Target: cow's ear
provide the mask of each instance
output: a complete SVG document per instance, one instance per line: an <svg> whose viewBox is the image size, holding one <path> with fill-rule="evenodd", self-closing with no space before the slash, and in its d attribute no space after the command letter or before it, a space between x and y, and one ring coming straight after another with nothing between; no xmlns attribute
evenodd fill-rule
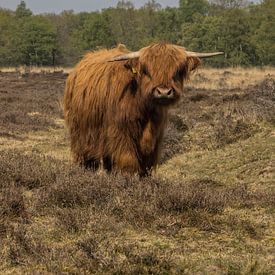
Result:
<svg viewBox="0 0 275 275"><path fill-rule="evenodd" d="M187 57L186 68L187 73L188 73L196 69L201 63L200 59L196 57Z"/></svg>

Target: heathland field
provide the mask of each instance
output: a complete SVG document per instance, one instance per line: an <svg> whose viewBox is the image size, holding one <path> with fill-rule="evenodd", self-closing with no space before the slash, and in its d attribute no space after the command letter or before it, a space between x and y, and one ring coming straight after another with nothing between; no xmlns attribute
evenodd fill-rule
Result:
<svg viewBox="0 0 275 275"><path fill-rule="evenodd" d="M102 171L95 174L75 166L70 159L68 134L64 126L61 103L66 75L62 72L2 70L0 77L0 274L7 274L231 274L274 274L275 246L274 192L275 104L275 72L274 68L254 69L234 69L221 70L211 69L201 69L193 75L179 104L171 110L165 138L161 163L156 173L150 178L140 179L135 177L116 175L107 175Z"/></svg>

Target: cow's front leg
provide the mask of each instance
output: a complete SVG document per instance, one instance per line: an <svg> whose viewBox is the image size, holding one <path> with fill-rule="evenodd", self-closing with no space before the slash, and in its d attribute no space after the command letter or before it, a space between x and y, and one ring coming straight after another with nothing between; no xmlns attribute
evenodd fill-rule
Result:
<svg viewBox="0 0 275 275"><path fill-rule="evenodd" d="M116 156L114 161L116 170L118 170L122 172L123 173L132 173L130 174L136 173L140 174L142 172L141 169L139 161L137 156L136 153L130 150L129 151L125 150Z"/></svg>
<svg viewBox="0 0 275 275"><path fill-rule="evenodd" d="M133 136L132 131L128 130L129 127L126 127L124 121L119 123L115 123L109 127L107 132L108 138L106 145L106 150L111 159L113 166L113 170L122 172L123 174L128 173L140 173L141 169L140 164L138 146L135 141L135 137ZM133 132L137 132L134 129ZM130 129L132 130L134 126Z"/></svg>
<svg viewBox="0 0 275 275"><path fill-rule="evenodd" d="M158 132L155 128L151 121L149 121L143 131L140 141L140 149L142 157L143 172L145 176L151 174L153 167L157 166L158 159L159 147Z"/></svg>

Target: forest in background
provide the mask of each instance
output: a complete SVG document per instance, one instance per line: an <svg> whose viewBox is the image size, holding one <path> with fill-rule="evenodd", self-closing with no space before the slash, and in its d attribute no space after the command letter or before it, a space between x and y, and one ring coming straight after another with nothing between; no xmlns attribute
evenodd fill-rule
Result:
<svg viewBox="0 0 275 275"><path fill-rule="evenodd" d="M179 7L169 7L163 8L154 0L150 0L142 7L137 10L131 1L119 1L115 8L108 8L101 11L75 13L70 10L57 14L43 14L35 15L22 0L15 11L0 8L0 66L34 65L39 66L72 66L88 51L100 48L113 47L120 43L126 44L129 49L136 50L155 41L163 41L181 45L192 51L224 51L226 56L207 61L207 64L215 67L238 66L254 66L275 65L275 0L265 0L260 3L253 4L243 0L179 0Z"/></svg>

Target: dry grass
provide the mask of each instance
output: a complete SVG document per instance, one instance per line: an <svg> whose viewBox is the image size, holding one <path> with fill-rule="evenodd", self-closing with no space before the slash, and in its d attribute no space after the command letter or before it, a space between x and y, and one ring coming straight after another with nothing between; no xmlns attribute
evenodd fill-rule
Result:
<svg viewBox="0 0 275 275"><path fill-rule="evenodd" d="M275 68L271 67L250 67L246 68L238 67L222 69L208 68L202 67L197 70L188 86L197 89L208 90L233 89L243 88L244 89L255 85L265 78L268 77L275 78ZM18 67L0 67L0 73L17 73L18 75L37 74L60 74L62 73L67 74L71 72L72 68L68 67L67 68L56 66L58 67L24 66Z"/></svg>
<svg viewBox="0 0 275 275"><path fill-rule="evenodd" d="M60 73L65 73L65 74L69 73L72 69L73 68L67 68L56 66L58 67L53 67L49 66L45 67L39 66L22 66L18 67L0 67L0 73L18 73L19 75L34 74L41 74Z"/></svg>
<svg viewBox="0 0 275 275"><path fill-rule="evenodd" d="M187 268L191 273L206 270L213 271L217 268L229 270L228 263L241 271L259 261L261 270L270 271L270 260L268 254L272 244L268 231L272 225L270 212L274 197L268 192L261 191L254 192L244 184L225 186L220 182L209 180L184 181L180 180L167 181L156 178L143 180L133 177L98 175L86 172L77 167L71 167L62 162L34 154L30 157L19 151L2 152L1 175L1 216L3 228L2 242L4 248L1 258L4 271L14 267L25 272L27 268L55 273L70 272L91 272L95 270L99 272L138 273L182 272ZM219 252L225 244L235 251L235 258L229 251L219 258ZM223 259L225 262L220 266L214 263ZM258 252L259 241L264 244ZM210 267L208 261L214 266ZM266 220L263 224L262 219Z"/></svg>
<svg viewBox="0 0 275 275"><path fill-rule="evenodd" d="M141 180L135 177L116 175L106 175L102 170L95 174L70 164L67 134L64 127L61 110L58 103L63 91L65 78L63 74L36 74L0 73L0 107L2 111L0 115L0 274L202 274L272 274L274 267L274 153L274 122L275 112L274 99L275 79L271 76L273 69L265 73L254 86L233 83L234 89L225 85L211 89L198 87L196 82L186 89L186 93L179 104L172 110L164 144L162 163L154 176ZM240 76L249 73L248 82L259 77L257 68L250 71L240 71ZM210 75L206 75L205 84L210 83ZM218 75L229 74L217 70Z"/></svg>
<svg viewBox="0 0 275 275"><path fill-rule="evenodd" d="M235 89L245 89L251 86L257 85L261 81L267 77L275 78L275 68L271 67L267 67L257 68L256 67L250 68L245 68L237 67L235 68L220 69L208 68L201 68L197 71L192 79L191 83L189 84L191 88L206 90Z"/></svg>

